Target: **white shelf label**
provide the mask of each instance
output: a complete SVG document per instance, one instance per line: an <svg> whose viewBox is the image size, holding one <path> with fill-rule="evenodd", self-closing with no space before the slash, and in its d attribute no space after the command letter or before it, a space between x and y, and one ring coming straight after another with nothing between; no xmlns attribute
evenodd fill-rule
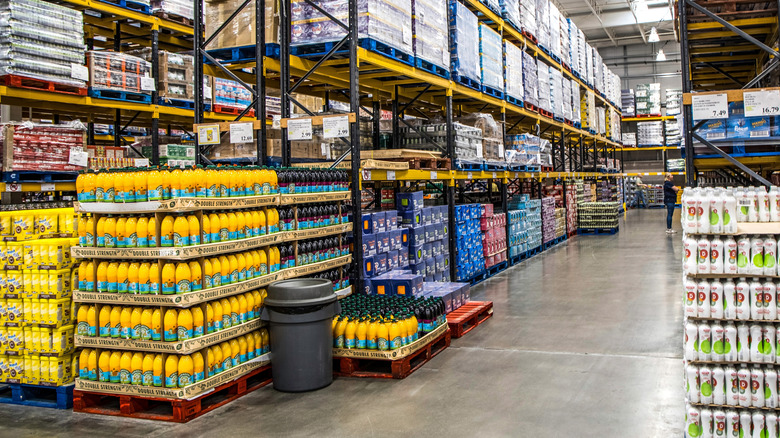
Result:
<svg viewBox="0 0 780 438"><path fill-rule="evenodd" d="M280 123L281 119L281 116L279 115L273 115L272 118L272 128L275 129L280 129L281 125Z"/></svg>
<svg viewBox="0 0 780 438"><path fill-rule="evenodd" d="M396 179L396 175L395 171L388 170L386 173L387 177L388 178L386 179L391 181Z"/></svg>
<svg viewBox="0 0 780 438"><path fill-rule="evenodd" d="M253 122L248 122L246 123L230 123L230 143L238 144L239 143L254 143L254 137Z"/></svg>
<svg viewBox="0 0 780 438"><path fill-rule="evenodd" d="M473 173L469 172L467 174L467 179L470 180L472 179L472 174Z"/></svg>
<svg viewBox="0 0 780 438"><path fill-rule="evenodd" d="M288 137L289 140L309 140L313 138L312 125L310 118L302 118L300 119L290 119L287 121Z"/></svg>
<svg viewBox="0 0 780 438"><path fill-rule="evenodd" d="M720 94L692 95L693 117L694 120L722 119L728 119L728 110L727 93L720 93Z"/></svg>
<svg viewBox="0 0 780 438"><path fill-rule="evenodd" d="M84 167L87 167L88 165L89 154L80 147L71 147L70 151L68 164Z"/></svg>
<svg viewBox="0 0 780 438"><path fill-rule="evenodd" d="M332 138L345 137L349 135L349 116L340 116L338 117L329 117L323 118L323 138Z"/></svg>
<svg viewBox="0 0 780 438"><path fill-rule="evenodd" d="M87 67L76 63L71 63L71 77L78 80L89 81L89 72Z"/></svg>
<svg viewBox="0 0 780 438"><path fill-rule="evenodd" d="M493 179L497 179L497 174L496 172L492 172L492 177Z"/></svg>
<svg viewBox="0 0 780 438"><path fill-rule="evenodd" d="M134 163L136 167L149 167L150 164L149 159L143 158L136 158Z"/></svg>
<svg viewBox="0 0 780 438"><path fill-rule="evenodd" d="M362 178L364 181L368 181L372 180L372 176L371 171L372 170L364 169L362 171Z"/></svg>
<svg viewBox="0 0 780 438"><path fill-rule="evenodd" d="M42 192L51 191L55 191L56 189L56 187L54 183L42 183L41 186L41 190Z"/></svg>
<svg viewBox="0 0 780 438"><path fill-rule="evenodd" d="M431 171L430 174L430 179L433 180L437 180L438 178L438 176L437 171Z"/></svg>
<svg viewBox="0 0 780 438"><path fill-rule="evenodd" d="M747 91L743 93L745 117L758 117L780 115L780 90L764 90L760 91Z"/></svg>
<svg viewBox="0 0 780 438"><path fill-rule="evenodd" d="M204 125L198 127L198 141L200 145L220 144L220 136L219 125L215 124L213 125Z"/></svg>
<svg viewBox="0 0 780 438"><path fill-rule="evenodd" d="M144 91L155 91L156 89L156 84L154 78L146 76L141 76L141 90Z"/></svg>

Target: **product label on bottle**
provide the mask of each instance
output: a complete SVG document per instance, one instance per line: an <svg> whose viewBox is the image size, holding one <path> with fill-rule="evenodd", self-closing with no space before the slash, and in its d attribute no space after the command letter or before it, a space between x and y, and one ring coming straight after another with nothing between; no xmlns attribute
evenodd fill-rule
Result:
<svg viewBox="0 0 780 438"><path fill-rule="evenodd" d="M115 237L108 234L104 234L104 243L105 247L112 248L116 247Z"/></svg>
<svg viewBox="0 0 780 438"><path fill-rule="evenodd" d="M120 372L111 372L109 376L109 381L112 383L119 383L121 382L120 377Z"/></svg>
<svg viewBox="0 0 780 438"><path fill-rule="evenodd" d="M231 312L230 317L232 326L235 326L241 323L241 321L238 313L236 312Z"/></svg>
<svg viewBox="0 0 780 438"><path fill-rule="evenodd" d="M117 287L117 293L127 293L129 289L129 282L126 278L124 281L118 282L116 283Z"/></svg>
<svg viewBox="0 0 780 438"><path fill-rule="evenodd" d="M142 379L141 384L144 386L152 386L154 381L153 375L152 371L146 371L142 373Z"/></svg>
<svg viewBox="0 0 780 438"><path fill-rule="evenodd" d="M174 232L173 237L173 246L176 247L180 247L189 246L190 244L189 236L183 236L178 233Z"/></svg>
<svg viewBox="0 0 780 438"><path fill-rule="evenodd" d="M190 339L192 339L193 335L193 329L190 329L184 326L178 326L177 329L177 333L178 341L182 341Z"/></svg>
<svg viewBox="0 0 780 438"><path fill-rule="evenodd" d="M110 337L110 324L106 324L105 326L101 326L99 329L99 336L102 337Z"/></svg>
<svg viewBox="0 0 780 438"><path fill-rule="evenodd" d="M356 346L356 342L355 338L347 338L345 341L345 348L350 349L354 349Z"/></svg>
<svg viewBox="0 0 780 438"><path fill-rule="evenodd" d="M187 293L191 291L191 285L190 281L185 279L186 280L180 280L176 285L176 293L179 294Z"/></svg>
<svg viewBox="0 0 780 438"><path fill-rule="evenodd" d="M99 281L97 282L98 292L107 292L108 290L108 286L106 281Z"/></svg>
<svg viewBox="0 0 780 438"><path fill-rule="evenodd" d="M173 328L170 330L165 330L164 333L164 341L167 342L176 342L177 340L177 328Z"/></svg>
<svg viewBox="0 0 780 438"><path fill-rule="evenodd" d="M76 330L77 335L82 336L88 336L89 328L89 326L87 322L81 321L83 322L78 322Z"/></svg>
<svg viewBox="0 0 780 438"><path fill-rule="evenodd" d="M222 321L222 328L225 329L229 328L232 326L231 323L231 318L230 314L223 314Z"/></svg>
<svg viewBox="0 0 780 438"><path fill-rule="evenodd" d="M200 243L200 235L196 235L198 234L194 235L190 235L187 240L188 241L188 245L199 245Z"/></svg>
<svg viewBox="0 0 780 438"><path fill-rule="evenodd" d="M266 264L261 263L260 266L259 272L261 276L269 274L268 273L268 265Z"/></svg>
<svg viewBox="0 0 780 438"><path fill-rule="evenodd" d="M157 245L157 240L155 236L149 236L148 238L148 242L147 246L150 247L156 247Z"/></svg>
<svg viewBox="0 0 780 438"><path fill-rule="evenodd" d="M246 269L246 273L245 275L246 279L251 279L255 278L256 274L255 271L254 266L248 266Z"/></svg>
<svg viewBox="0 0 780 438"><path fill-rule="evenodd" d="M231 368L232 368L232 358L228 357L223 360L221 369L223 370L221 371L225 371Z"/></svg>
<svg viewBox="0 0 780 438"><path fill-rule="evenodd" d="M388 350L390 346L387 339L379 337L377 339L377 349L381 351L386 351Z"/></svg>
<svg viewBox="0 0 780 438"><path fill-rule="evenodd" d="M122 331L121 323L120 325L119 323L114 326L110 328L110 336L113 338L119 338L121 334L121 329Z"/></svg>
<svg viewBox="0 0 780 438"><path fill-rule="evenodd" d="M176 388L178 385L178 372L174 372L165 377L165 386L169 388Z"/></svg>
<svg viewBox="0 0 780 438"><path fill-rule="evenodd" d="M211 281L212 287L218 287L222 285L221 278L222 278L220 273L217 273L212 276Z"/></svg>
<svg viewBox="0 0 780 438"><path fill-rule="evenodd" d="M237 240L238 238L238 232L236 231L229 231L228 234L228 239L231 240Z"/></svg>
<svg viewBox="0 0 780 438"><path fill-rule="evenodd" d="M251 360L255 358L256 356L255 350L249 350L247 353L247 360Z"/></svg>
<svg viewBox="0 0 780 438"><path fill-rule="evenodd" d="M234 283L236 283L239 279L239 275L238 270L234 270L230 272L230 275L229 280L231 284Z"/></svg>
<svg viewBox="0 0 780 438"><path fill-rule="evenodd" d="M97 335L97 326L93 326L91 325L89 326L88 327L88 333L87 335L91 337L96 337Z"/></svg>
<svg viewBox="0 0 780 438"><path fill-rule="evenodd" d="M131 381L131 384L136 385L141 385L143 382L143 374L141 370L133 370L131 373L130 377Z"/></svg>
<svg viewBox="0 0 780 438"><path fill-rule="evenodd" d="M97 380L97 373L95 369L91 369L89 373L87 378L90 380L94 381Z"/></svg>
<svg viewBox="0 0 780 438"><path fill-rule="evenodd" d="M106 370L102 370L101 368L99 375L99 380L102 382L110 382L110 372Z"/></svg>
<svg viewBox="0 0 780 438"><path fill-rule="evenodd" d="M220 228L219 235L219 240L217 241L224 242L225 242L229 240L229 233L228 229L225 226L224 228Z"/></svg>
<svg viewBox="0 0 780 438"><path fill-rule="evenodd" d="M152 379L152 383L154 387L161 387L163 382L162 376L158 375L153 375Z"/></svg>
<svg viewBox="0 0 780 438"><path fill-rule="evenodd" d="M174 241L173 234L169 234L167 235L162 235L161 238L161 246L164 247L171 247L174 245Z"/></svg>

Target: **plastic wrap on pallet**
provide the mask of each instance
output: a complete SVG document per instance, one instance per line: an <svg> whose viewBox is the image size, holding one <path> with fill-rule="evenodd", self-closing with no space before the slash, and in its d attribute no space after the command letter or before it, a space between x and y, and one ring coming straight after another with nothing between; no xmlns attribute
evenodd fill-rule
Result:
<svg viewBox="0 0 780 438"><path fill-rule="evenodd" d="M470 279L485 271L485 260L482 242L481 217L482 206L479 204L466 204L455 206L455 217L457 224L455 232L456 246L456 280L461 281Z"/></svg>
<svg viewBox="0 0 780 438"><path fill-rule="evenodd" d="M171 14L191 20L193 19L193 1L177 0L151 0L151 7L153 12L162 12L167 14Z"/></svg>
<svg viewBox="0 0 780 438"><path fill-rule="evenodd" d="M482 140L482 150L476 154L480 158L491 161L504 161L504 152L503 131L501 126L496 121L491 114L481 113L473 113L456 119L458 122L476 128L480 130L480 137Z"/></svg>
<svg viewBox="0 0 780 438"><path fill-rule="evenodd" d="M550 99L550 67L540 59L537 59L537 72L538 88L537 99L538 101L537 106L542 109L548 111L552 111L552 105Z"/></svg>
<svg viewBox="0 0 780 438"><path fill-rule="evenodd" d="M621 103L622 115L625 117L631 117L635 116L636 112L635 107L635 97L633 89L622 89L621 92Z"/></svg>
<svg viewBox="0 0 780 438"><path fill-rule="evenodd" d="M578 64L580 76L581 76L583 80L587 81L587 49L585 37L583 31L578 28L577 29L578 55L579 59Z"/></svg>
<svg viewBox="0 0 780 438"><path fill-rule="evenodd" d="M592 51L593 55L593 60L594 80L593 84L595 89L603 92L604 87L603 72L603 63L600 55L597 49L594 48Z"/></svg>
<svg viewBox="0 0 780 438"><path fill-rule="evenodd" d="M610 124L608 133L608 137L615 140L621 140L621 118L619 114L616 110L611 107L609 107L608 111Z"/></svg>
<svg viewBox="0 0 780 438"><path fill-rule="evenodd" d="M581 72L579 61L579 55L580 47L578 39L578 29L575 24L570 18L566 18L567 27L569 42L569 65L572 70L577 72Z"/></svg>
<svg viewBox="0 0 780 438"><path fill-rule="evenodd" d="M509 135L505 137L506 141L506 149L505 154L507 163L517 165L538 165L540 162L539 156L541 139L533 134Z"/></svg>
<svg viewBox="0 0 780 438"><path fill-rule="evenodd" d="M518 100L522 102L524 99L523 74L524 70L523 63L523 51L509 41L504 41L504 73L505 87L507 96Z"/></svg>
<svg viewBox="0 0 780 438"><path fill-rule="evenodd" d="M570 57L571 43L567 18L560 14L559 15L559 21L557 29L560 35L560 41L561 61L567 65L571 68L571 55Z"/></svg>
<svg viewBox="0 0 780 438"><path fill-rule="evenodd" d="M526 51L522 51L523 60L522 62L524 97L524 101L534 106L538 106L538 87L537 64L534 58Z"/></svg>
<svg viewBox="0 0 780 438"><path fill-rule="evenodd" d="M412 42L412 11L411 0L358 0L357 4L358 14L358 35L360 39L369 38L382 43L411 55L413 51ZM346 35L346 30L305 1L296 2L296 10L292 16L292 46L296 46L339 41ZM335 18L346 23L348 19L348 2L340 1L322 1L316 2L320 7Z"/></svg>
<svg viewBox="0 0 780 438"><path fill-rule="evenodd" d="M85 85L84 81L72 78L71 63L84 65L84 32L82 12L69 8L37 0L8 0L0 3L0 75L15 75L80 87Z"/></svg>
<svg viewBox="0 0 780 438"><path fill-rule="evenodd" d="M153 90L143 86L142 77L151 77L151 63L141 58L123 53L108 51L88 51L87 56L87 62L89 67L90 87L97 90L111 90L150 95Z"/></svg>
<svg viewBox="0 0 780 438"><path fill-rule="evenodd" d="M549 0L536 0L536 11L535 11L537 26L537 32L535 36L537 37L538 45L549 50L550 43L549 12L549 7L550 5Z"/></svg>
<svg viewBox="0 0 780 438"><path fill-rule="evenodd" d="M600 229L615 228L618 226L618 216L619 202L612 202L603 201L601 202L578 202L577 208L578 210L578 227L581 229L589 229L596 228Z"/></svg>
<svg viewBox="0 0 780 438"><path fill-rule="evenodd" d="M250 0L248 4L240 10L232 20L227 21L239 8L243 4L243 0L206 0L204 4L204 13L205 35L212 35L225 22L225 28L217 34L213 41L209 44L208 49L239 47L256 44L256 24L255 1ZM265 0L264 6L265 12L265 40L267 44L279 42L279 23L278 2L274 0ZM298 1L293 1L291 7L294 12L300 10Z"/></svg>
<svg viewBox="0 0 780 438"><path fill-rule="evenodd" d="M162 98L166 98L188 100L194 100L193 83L193 56L188 54L180 54L161 50L158 52L159 68L159 76L158 83L159 85L158 96ZM152 61L151 48L144 48L127 53L139 57L150 62Z"/></svg>
<svg viewBox="0 0 780 438"><path fill-rule="evenodd" d="M660 115L661 111L660 83L652 83L648 84L637 84L635 92L636 112L637 115Z"/></svg>
<svg viewBox="0 0 780 438"><path fill-rule="evenodd" d="M522 30L529 33L534 36L536 36L538 32L538 27L536 21L536 0L519 0L520 16L521 20Z"/></svg>
<svg viewBox="0 0 780 438"><path fill-rule="evenodd" d="M239 108L243 109L251 104L253 99L250 91L237 82L232 80L215 77L213 79L213 103L216 105Z"/></svg>
<svg viewBox="0 0 780 438"><path fill-rule="evenodd" d="M570 82L571 98L571 121L577 123L581 123L580 93L580 88L579 83L575 80L573 78Z"/></svg>
<svg viewBox="0 0 780 438"><path fill-rule="evenodd" d="M555 197L543 197L541 202L542 235L543 243L547 243L555 238Z"/></svg>
<svg viewBox="0 0 780 438"><path fill-rule="evenodd" d="M623 145L626 147L636 147L637 145L637 138L636 133L624 132L623 132L621 137Z"/></svg>
<svg viewBox="0 0 780 438"><path fill-rule="evenodd" d="M646 122L637 122L637 142L639 147L646 146L660 146L664 145L663 122L659 121L650 121Z"/></svg>
<svg viewBox="0 0 780 438"><path fill-rule="evenodd" d="M78 171L84 168L68 164L71 147L85 147L84 138L85 126L78 121L68 123L55 125L45 124L35 124L30 122L7 124L2 125L2 134L0 138L0 155L3 165L3 171Z"/></svg>
<svg viewBox="0 0 780 438"><path fill-rule="evenodd" d="M449 69L450 61L450 56L448 42L448 35L449 29L447 0L412 0L413 17L412 24L414 48L414 55L423 60L445 69Z"/></svg>
<svg viewBox="0 0 780 438"><path fill-rule="evenodd" d="M587 74L587 82L592 85L595 83L595 75L593 54L594 50L590 44L586 43L586 60L587 64L586 68Z"/></svg>
<svg viewBox="0 0 780 438"><path fill-rule="evenodd" d="M581 113L581 123L583 129L597 130L598 126L597 125L598 121L595 104L595 94L590 90L586 90L586 92L581 95L580 103Z"/></svg>
<svg viewBox="0 0 780 438"><path fill-rule="evenodd" d="M572 82L567 78L562 78L562 117L567 120L572 121Z"/></svg>
<svg viewBox="0 0 780 438"><path fill-rule="evenodd" d="M681 114L682 100L682 89L666 89L666 115L668 116Z"/></svg>
<svg viewBox="0 0 780 438"><path fill-rule="evenodd" d="M455 0L451 0L450 7L450 34L451 72L478 82L480 81L479 28L477 17L462 4Z"/></svg>
<svg viewBox="0 0 780 438"><path fill-rule="evenodd" d="M554 68L550 68L550 100L551 110L555 117L564 117L563 86L562 84L563 80L563 76L561 71Z"/></svg>
<svg viewBox="0 0 780 438"><path fill-rule="evenodd" d="M493 88L501 92L504 92L503 67L503 48L501 35L496 32L484 23L479 25L480 41L480 63L481 79L482 85Z"/></svg>
<svg viewBox="0 0 780 438"><path fill-rule="evenodd" d="M673 119L664 121L665 139L665 146L678 146L682 144L682 136L681 132L682 122L682 115L678 115Z"/></svg>
<svg viewBox="0 0 780 438"><path fill-rule="evenodd" d="M550 38L549 46L547 47L550 51L552 55L558 57L560 60L561 54L561 42L559 25L560 27L560 11L554 3L549 3L549 8L548 25Z"/></svg>
<svg viewBox="0 0 780 438"><path fill-rule="evenodd" d="M500 5L502 17L514 27L519 30L523 29L522 28L522 21L520 13L520 0L500 0Z"/></svg>
<svg viewBox="0 0 780 438"><path fill-rule="evenodd" d="M597 125L596 132L601 135L604 135L606 132L606 112L604 107L596 107L597 121Z"/></svg>

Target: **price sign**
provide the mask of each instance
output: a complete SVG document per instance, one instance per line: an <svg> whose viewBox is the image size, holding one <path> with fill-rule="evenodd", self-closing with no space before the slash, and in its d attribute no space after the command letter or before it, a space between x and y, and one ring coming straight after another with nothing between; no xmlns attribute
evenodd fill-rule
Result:
<svg viewBox="0 0 780 438"><path fill-rule="evenodd" d="M362 179L365 181L369 181L372 179L371 176L371 171L367 169L363 169L362 172Z"/></svg>
<svg viewBox="0 0 780 438"><path fill-rule="evenodd" d="M239 143L254 143L254 137L253 122L248 122L246 123L230 123L230 143L238 144Z"/></svg>
<svg viewBox="0 0 780 438"><path fill-rule="evenodd" d="M467 174L467 179L470 180L472 179L472 174L473 173L469 172Z"/></svg>
<svg viewBox="0 0 780 438"><path fill-rule="evenodd" d="M42 183L41 186L41 190L42 192L51 191L55 191L56 189L56 187L54 183Z"/></svg>
<svg viewBox="0 0 780 438"><path fill-rule="evenodd" d="M149 167L149 159L143 158L136 158L135 161L135 167Z"/></svg>
<svg viewBox="0 0 780 438"><path fill-rule="evenodd" d="M144 91L155 91L156 87L155 81L154 78L146 76L141 76L141 90Z"/></svg>
<svg viewBox="0 0 780 438"><path fill-rule="evenodd" d="M281 116L279 115L273 115L272 120L272 128L276 129L280 129L281 126L280 122L281 120Z"/></svg>
<svg viewBox="0 0 780 438"><path fill-rule="evenodd" d="M395 171L391 171L389 170L386 172L387 176L387 180L389 180L391 181L396 179L396 175Z"/></svg>
<svg viewBox="0 0 780 438"><path fill-rule="evenodd" d="M87 167L88 165L89 154L80 147L71 147L70 151L68 164L84 167Z"/></svg>
<svg viewBox="0 0 780 438"><path fill-rule="evenodd" d="M495 172L492 173L492 178L495 179L497 179L497 173Z"/></svg>
<svg viewBox="0 0 780 438"><path fill-rule="evenodd" d="M288 137L289 140L308 140L312 139L312 124L310 118L303 118L301 119L291 119L287 121Z"/></svg>
<svg viewBox="0 0 780 438"><path fill-rule="evenodd" d="M349 116L340 116L338 117L329 117L323 118L323 138L332 138L345 137L349 135Z"/></svg>
<svg viewBox="0 0 780 438"><path fill-rule="evenodd" d="M89 81L89 72L87 67L76 63L71 63L71 77L78 80Z"/></svg>
<svg viewBox="0 0 780 438"><path fill-rule="evenodd" d="M436 180L438 179L438 175L437 171L431 171L430 174L430 180Z"/></svg>
<svg viewBox="0 0 780 438"><path fill-rule="evenodd" d="M728 119L728 110L727 93L722 93L720 94L694 95L692 97L693 115L693 120L724 119Z"/></svg>
<svg viewBox="0 0 780 438"><path fill-rule="evenodd" d="M747 91L743 93L744 107L746 117L758 117L780 115L780 90L767 90L763 91Z"/></svg>
<svg viewBox="0 0 780 438"><path fill-rule="evenodd" d="M203 88L203 95L204 99L211 99L212 97L212 89L209 84L204 83Z"/></svg>
<svg viewBox="0 0 780 438"><path fill-rule="evenodd" d="M200 145L220 144L220 136L219 125L214 124L212 125L202 125L198 127L198 141Z"/></svg>

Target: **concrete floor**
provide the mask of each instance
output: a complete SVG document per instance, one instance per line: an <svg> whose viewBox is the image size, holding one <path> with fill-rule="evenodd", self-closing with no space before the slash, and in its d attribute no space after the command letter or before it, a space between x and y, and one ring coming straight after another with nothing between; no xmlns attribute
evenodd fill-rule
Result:
<svg viewBox="0 0 780 438"><path fill-rule="evenodd" d="M177 425L0 404L0 436L27 437L103 436L120 437L267 436L353 437L403 435L438 437L495 436L538 437L669 437L682 435L684 405L681 378L681 312L680 235L668 236L664 233L665 211L659 210L630 211L617 236L579 236L497 276L473 289L472 300L494 300L495 317L463 338L452 341L452 346L402 382L339 378L328 388L308 394L282 394L267 386L185 425Z"/></svg>

